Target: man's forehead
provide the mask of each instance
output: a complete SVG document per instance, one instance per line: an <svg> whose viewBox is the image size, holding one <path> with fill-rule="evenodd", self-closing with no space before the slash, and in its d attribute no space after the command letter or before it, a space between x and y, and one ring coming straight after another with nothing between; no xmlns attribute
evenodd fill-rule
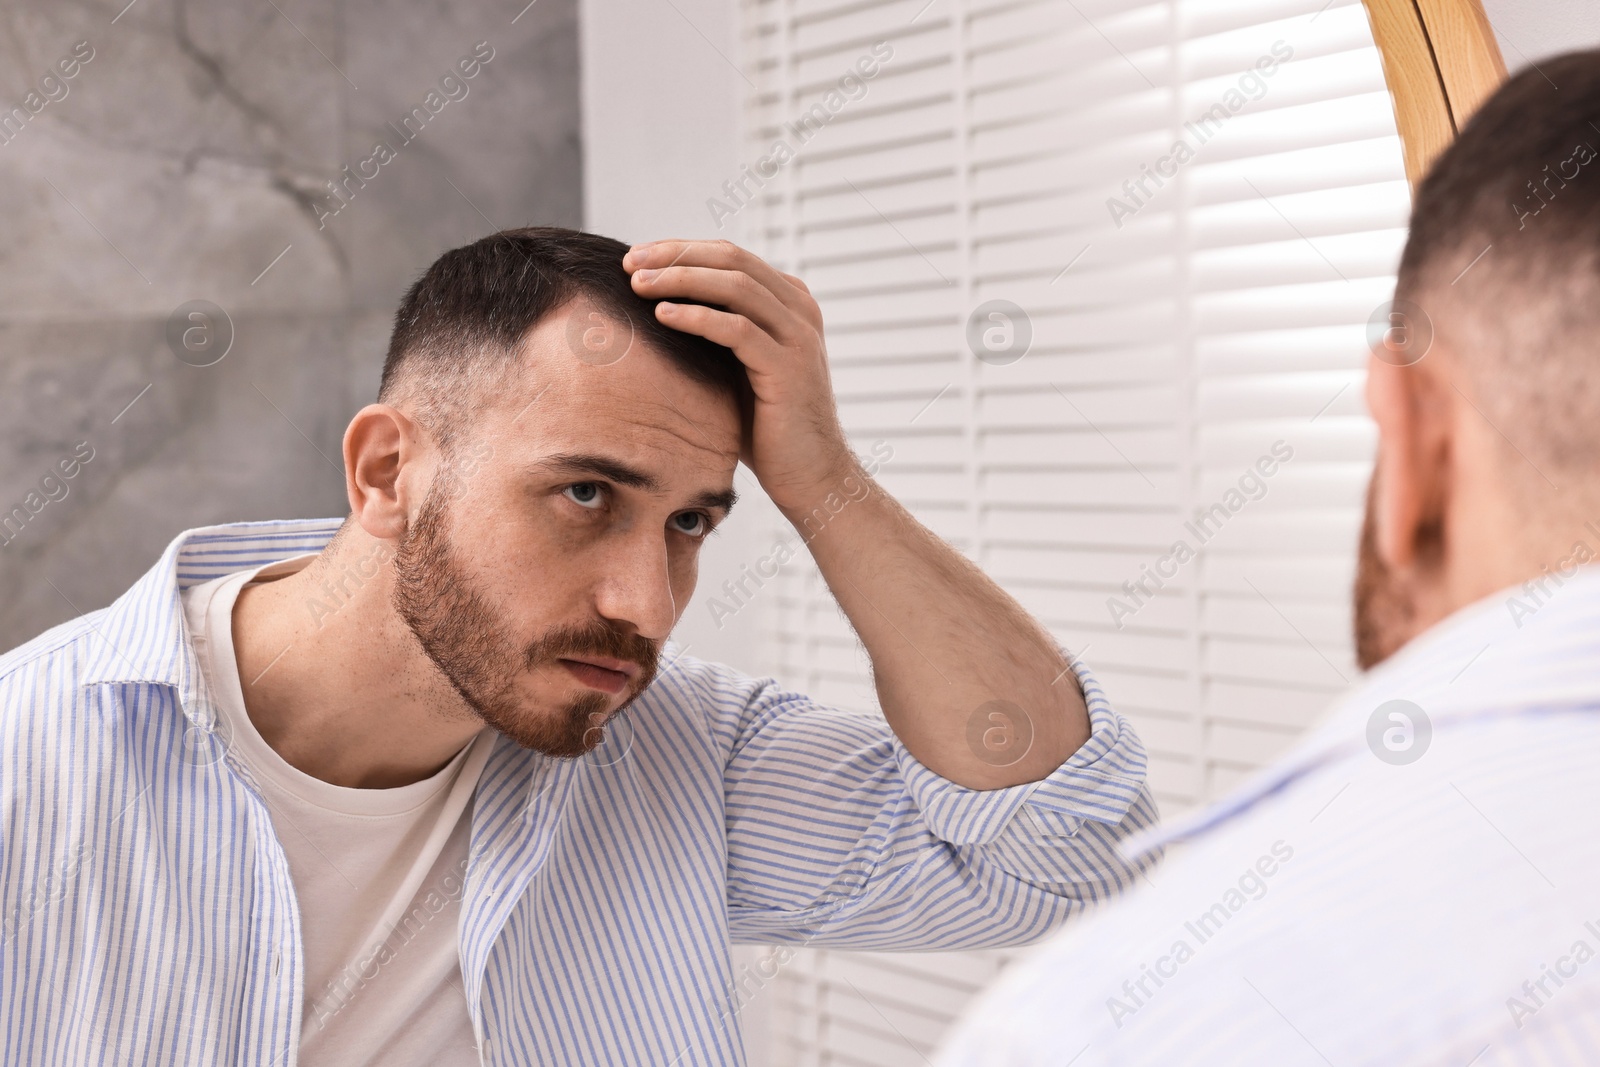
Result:
<svg viewBox="0 0 1600 1067"><path fill-rule="evenodd" d="M627 455L662 466L687 461L701 467L731 469L737 463L739 448L739 418L735 399L712 386L692 380L663 354L636 338L610 362L595 362L572 350L568 317L583 313L570 309L549 316L530 333L523 357L527 374L523 375L514 430L540 445L558 450Z"/></svg>
<svg viewBox="0 0 1600 1067"><path fill-rule="evenodd" d="M636 461L664 467L685 463L707 468L733 468L738 458L737 439L715 426L696 424L671 404L629 397L629 403L607 403L605 397L587 393L569 394L553 383L521 419L516 431L542 450L572 450L628 456Z"/></svg>

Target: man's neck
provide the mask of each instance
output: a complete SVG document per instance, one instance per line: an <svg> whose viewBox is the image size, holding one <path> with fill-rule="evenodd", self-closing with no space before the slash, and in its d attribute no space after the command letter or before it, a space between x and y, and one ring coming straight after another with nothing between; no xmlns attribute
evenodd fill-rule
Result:
<svg viewBox="0 0 1600 1067"><path fill-rule="evenodd" d="M1592 508L1592 516L1577 508L1555 513L1537 510L1491 481L1459 496L1446 528L1443 561L1422 576L1412 575L1406 579L1411 618L1399 635L1396 650L1483 599L1498 594L1521 599L1523 605L1537 609L1585 564L1600 561L1600 507Z"/></svg>
<svg viewBox="0 0 1600 1067"><path fill-rule="evenodd" d="M390 545L352 527L306 567L290 575L242 589L232 616L232 634L247 714L262 737L286 762L307 774L337 786L390 789L434 775L483 728L390 605L392 577Z"/></svg>

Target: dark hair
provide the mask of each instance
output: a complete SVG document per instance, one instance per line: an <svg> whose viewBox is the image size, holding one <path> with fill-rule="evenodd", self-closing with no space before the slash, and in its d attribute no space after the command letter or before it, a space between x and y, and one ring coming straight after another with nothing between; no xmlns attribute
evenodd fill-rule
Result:
<svg viewBox="0 0 1600 1067"><path fill-rule="evenodd" d="M397 312L377 398L386 403L405 393L417 403L420 415L447 450L456 435L457 425L480 399L473 388L503 382L506 372L516 369L523 339L545 316L574 298L587 297L606 315L632 328L632 343L660 352L688 377L736 395L745 379L743 367L729 348L662 325L653 314L658 301L636 296L621 262L629 246L611 238L560 227L529 227L502 231L440 255L408 291Z"/></svg>
<svg viewBox="0 0 1600 1067"><path fill-rule="evenodd" d="M1403 292L1420 282L1428 266L1453 251L1473 256L1492 243L1496 263L1512 260L1566 270L1571 261L1554 261L1551 254L1563 250L1590 257L1600 244L1600 167L1576 161L1579 153L1593 162L1600 143L1600 50L1569 53L1521 71L1499 88L1472 117L1459 136L1433 164L1418 192L1399 274Z"/></svg>
<svg viewBox="0 0 1600 1067"><path fill-rule="evenodd" d="M1397 296L1413 301L1459 342L1454 347L1490 420L1522 449L1561 467L1592 466L1600 423L1600 383L1596 382L1594 337L1600 332L1600 50L1588 50L1541 61L1510 78L1484 104L1432 166L1417 193L1396 285Z"/></svg>

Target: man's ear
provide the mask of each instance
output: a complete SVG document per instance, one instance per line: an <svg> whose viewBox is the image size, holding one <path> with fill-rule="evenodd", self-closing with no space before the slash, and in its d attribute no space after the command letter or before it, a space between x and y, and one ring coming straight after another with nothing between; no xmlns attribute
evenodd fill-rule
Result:
<svg viewBox="0 0 1600 1067"><path fill-rule="evenodd" d="M1445 422L1448 418L1436 370L1441 358L1426 370L1418 364L1399 366L1372 355L1367 365L1366 401L1379 433L1372 500L1375 547L1381 559L1392 569L1404 569L1416 562L1422 527L1441 522L1447 493L1449 452Z"/></svg>
<svg viewBox="0 0 1600 1067"><path fill-rule="evenodd" d="M402 412L388 404L376 403L362 408L351 420L343 438L343 453L348 497L352 514L364 530L377 539L397 539L406 531L410 511L408 493L416 484L416 462L424 447L420 428Z"/></svg>

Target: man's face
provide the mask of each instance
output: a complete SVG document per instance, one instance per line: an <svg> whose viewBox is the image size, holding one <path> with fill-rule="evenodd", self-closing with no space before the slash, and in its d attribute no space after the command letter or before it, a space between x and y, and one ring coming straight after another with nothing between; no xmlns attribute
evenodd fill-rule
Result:
<svg viewBox="0 0 1600 1067"><path fill-rule="evenodd" d="M441 465L396 551L394 604L428 655L482 720L526 747L560 758L582 755L604 740L603 724L647 687L655 675L660 648L693 594L702 539L727 513L739 447L739 417L733 397L689 379L657 353L634 341L624 357L601 365L584 358L568 343L570 308L549 315L528 335L520 373L462 428L450 462Z"/></svg>

